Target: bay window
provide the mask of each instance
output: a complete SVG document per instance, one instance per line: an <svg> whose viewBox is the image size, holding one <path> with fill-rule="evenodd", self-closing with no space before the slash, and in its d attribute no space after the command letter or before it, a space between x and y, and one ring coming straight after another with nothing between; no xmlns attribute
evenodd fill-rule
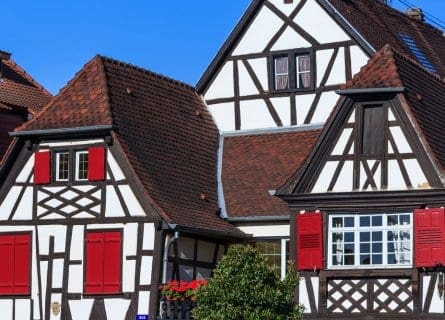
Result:
<svg viewBox="0 0 445 320"><path fill-rule="evenodd" d="M392 267L407 267L412 266L413 238L412 213L383 213L381 214L333 214L329 216L328 249L328 267L333 268L375 267L379 268Z"/></svg>

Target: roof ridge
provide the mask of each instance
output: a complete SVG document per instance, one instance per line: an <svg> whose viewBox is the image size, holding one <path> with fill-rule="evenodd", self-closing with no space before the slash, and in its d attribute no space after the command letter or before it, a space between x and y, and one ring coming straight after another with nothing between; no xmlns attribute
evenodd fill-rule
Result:
<svg viewBox="0 0 445 320"><path fill-rule="evenodd" d="M52 97L52 94L45 88L39 83L29 74L19 65L18 65L14 60L10 59L2 62L4 63L15 69L19 74L25 78L34 85L34 86L43 91L44 94L49 96Z"/></svg>
<svg viewBox="0 0 445 320"><path fill-rule="evenodd" d="M103 55L98 55L99 57L108 62L113 64L120 65L127 68L131 68L132 69L155 77L159 79L167 81L175 85L178 85L185 88L195 92L196 91L195 87L185 82L177 80L159 73L140 67L133 64L114 59Z"/></svg>
<svg viewBox="0 0 445 320"><path fill-rule="evenodd" d="M109 113L107 116L111 121L112 125L114 122L112 112L110 95L109 92L108 81L104 63L103 61L103 57L99 55L96 55L94 59L96 59L98 63L98 66L100 70L102 82L101 86L103 90L103 93L105 97L105 103Z"/></svg>

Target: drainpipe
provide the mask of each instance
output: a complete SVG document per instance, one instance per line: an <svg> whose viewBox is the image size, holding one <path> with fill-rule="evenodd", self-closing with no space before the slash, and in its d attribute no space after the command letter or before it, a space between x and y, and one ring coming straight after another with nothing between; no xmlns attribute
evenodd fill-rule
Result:
<svg viewBox="0 0 445 320"><path fill-rule="evenodd" d="M166 250L164 251L163 262L162 281L162 282L164 285L167 281L167 273L168 259L171 246L180 236L178 231L176 231L173 238L169 238L169 239L166 245Z"/></svg>

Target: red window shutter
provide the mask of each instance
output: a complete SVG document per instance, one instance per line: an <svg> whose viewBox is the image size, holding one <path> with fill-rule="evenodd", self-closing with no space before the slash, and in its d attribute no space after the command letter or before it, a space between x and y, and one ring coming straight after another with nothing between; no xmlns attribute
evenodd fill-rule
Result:
<svg viewBox="0 0 445 320"><path fill-rule="evenodd" d="M105 179L105 147L90 147L88 150L88 180L93 181L100 181Z"/></svg>
<svg viewBox="0 0 445 320"><path fill-rule="evenodd" d="M40 151L42 152L37 152L35 153L34 176L34 183L37 184L46 184L50 183L51 174L51 164L50 166L51 160L51 155L50 151Z"/></svg>
<svg viewBox="0 0 445 320"><path fill-rule="evenodd" d="M414 211L415 255L414 253L416 267L432 267L438 264L445 265L445 240L444 236L445 228L445 209L441 208L437 208L433 209L419 209Z"/></svg>
<svg viewBox="0 0 445 320"><path fill-rule="evenodd" d="M21 234L19 235L15 235L15 240L14 273L14 294L30 294L30 264L31 242L31 234Z"/></svg>
<svg viewBox="0 0 445 320"><path fill-rule="evenodd" d="M87 294L103 294L103 280L104 258L104 236L103 232L88 232L86 240L86 270L85 274L86 278L85 283L85 289Z"/></svg>
<svg viewBox="0 0 445 320"><path fill-rule="evenodd" d="M109 232L105 233L104 240L104 255L106 263L104 267L104 285L103 289L104 293L120 293L121 269L122 262L121 257L121 234L118 230L114 232Z"/></svg>
<svg viewBox="0 0 445 320"><path fill-rule="evenodd" d="M121 254L121 232L117 231L111 231L107 232L88 232L86 240L86 273L85 290L87 294L111 294L120 293L121 281L121 267L122 263Z"/></svg>
<svg viewBox="0 0 445 320"><path fill-rule="evenodd" d="M0 295L9 295L13 293L14 285L14 235L2 235L0 238L0 261L1 259L0 268Z"/></svg>
<svg viewBox="0 0 445 320"><path fill-rule="evenodd" d="M297 237L296 235L297 243L297 270L312 270L316 269L318 270L323 268L323 247L322 224L322 214L319 212L306 212L302 214L297 214L296 220L297 226Z"/></svg>

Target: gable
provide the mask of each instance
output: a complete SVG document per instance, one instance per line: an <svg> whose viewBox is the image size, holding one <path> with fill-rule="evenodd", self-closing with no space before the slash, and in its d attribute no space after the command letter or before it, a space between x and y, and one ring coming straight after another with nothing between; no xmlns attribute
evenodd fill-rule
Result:
<svg viewBox="0 0 445 320"><path fill-rule="evenodd" d="M144 210L133 182L128 177L122 161L118 161L119 152L115 149L105 147L103 139L95 139L96 140L69 141L42 143L38 146L38 151L22 151L21 158L15 166L3 187L0 202L0 221L6 222L29 221L40 222L57 220L58 221L104 220L116 218L127 219L150 216ZM87 150L90 145L101 146L105 148L105 157L106 161L105 170L106 175L104 181L78 181L70 179L66 181L56 181L55 154L59 152L72 152L72 150ZM51 178L49 183L36 184L34 174L36 153L48 150L51 155ZM69 172L76 170L74 162L69 163ZM72 154L71 161L75 158Z"/></svg>
<svg viewBox="0 0 445 320"><path fill-rule="evenodd" d="M398 98L367 99L363 98L355 101L345 99L340 105L331 125L325 130L325 134L316 151L306 171L303 175L297 188L301 192L313 193L336 192L369 191L390 191L437 188L443 186L435 170L428 154Z"/></svg>
<svg viewBox="0 0 445 320"><path fill-rule="evenodd" d="M354 75L367 59L367 55L355 41L318 1L303 0L286 3L280 0L266 0L253 3L199 83L197 88L203 95L220 130L224 131L243 130L325 122L337 98L334 91ZM289 83L287 88L277 88L276 79L276 57L287 57L289 66L286 72ZM309 81L306 85L297 84L300 76L298 56L304 56L310 61Z"/></svg>

